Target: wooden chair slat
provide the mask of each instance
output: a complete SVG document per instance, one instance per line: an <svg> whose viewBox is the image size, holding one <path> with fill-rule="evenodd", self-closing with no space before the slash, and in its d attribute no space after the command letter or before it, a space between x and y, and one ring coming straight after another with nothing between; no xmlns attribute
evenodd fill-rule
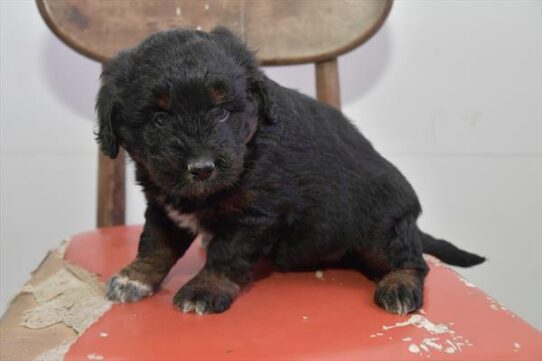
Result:
<svg viewBox="0 0 542 361"><path fill-rule="evenodd" d="M381 27L391 8L393 0L143 0L36 0L41 14L52 31L69 46L85 56L104 63L122 49L134 47L143 39L155 32L179 27L208 31L218 25L225 25L241 36L256 53L261 65L283 65L315 62L317 99L340 109L340 93L337 57L365 42ZM98 167L97 227L125 224L125 156L122 150L117 159L112 160L100 153Z"/></svg>
<svg viewBox="0 0 542 361"><path fill-rule="evenodd" d="M278 65L317 62L330 60L360 45L375 33L383 23L391 7L392 0L344 0L340 1L304 0L231 0L227 1L221 0L110 0L106 1L84 0L37 0L42 15L51 29L66 43L79 52L93 59L103 62L115 55L119 50L137 45L142 39L157 31L179 27L208 30L218 25L226 25L246 40L249 45L257 50L257 56L263 65Z"/></svg>

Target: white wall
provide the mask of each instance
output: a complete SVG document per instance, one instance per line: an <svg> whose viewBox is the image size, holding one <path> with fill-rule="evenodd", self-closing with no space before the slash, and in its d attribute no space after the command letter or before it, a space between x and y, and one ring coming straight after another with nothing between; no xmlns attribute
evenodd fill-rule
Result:
<svg viewBox="0 0 542 361"><path fill-rule="evenodd" d="M542 1L397 1L384 28L366 45L340 59L344 109L382 153L391 159L408 177L418 192L425 210L420 224L429 232L449 239L458 245L487 256L490 261L479 267L462 271L469 279L538 328L542 328L542 105ZM0 303L3 311L7 301L49 249L67 235L92 228L94 223L96 148L92 135L94 115L93 106L100 66L69 49L57 40L39 17L34 1L1 1L1 169L0 187L1 291ZM269 75L285 85L314 95L313 66L266 69ZM142 223L143 203L139 190L131 186L128 198L128 222Z"/></svg>

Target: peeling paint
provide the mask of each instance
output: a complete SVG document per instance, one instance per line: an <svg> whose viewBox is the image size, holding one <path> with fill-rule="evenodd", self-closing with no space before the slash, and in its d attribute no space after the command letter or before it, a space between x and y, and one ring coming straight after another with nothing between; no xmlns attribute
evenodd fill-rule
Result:
<svg viewBox="0 0 542 361"><path fill-rule="evenodd" d="M324 272L321 270L317 270L315 273L315 277L318 279L323 280L324 278Z"/></svg>
<svg viewBox="0 0 542 361"><path fill-rule="evenodd" d="M382 330L387 330L399 327L410 326L408 325L413 325L419 328L424 328L429 332L433 334L440 334L444 333L449 332L448 327L444 324L435 324L430 321L425 317L419 314L415 314L410 317L408 321L396 323L395 325L389 326L382 326Z"/></svg>
<svg viewBox="0 0 542 361"><path fill-rule="evenodd" d="M458 275L458 279L468 287L474 288L478 288L475 285L469 282L464 278Z"/></svg>
<svg viewBox="0 0 542 361"><path fill-rule="evenodd" d="M88 355L87 354L87 359L90 360L98 360L96 361L104 360L104 356L93 353Z"/></svg>
<svg viewBox="0 0 542 361"><path fill-rule="evenodd" d="M80 334L111 307L111 303L104 298L103 286L98 281L95 276L80 268L66 265L66 268L61 269L38 285L26 285L24 291L31 293L39 305L25 311L22 318L21 325L31 329L41 329L59 323L63 323Z"/></svg>
<svg viewBox="0 0 542 361"><path fill-rule="evenodd" d="M448 325L442 323L438 324L434 323L425 317L419 314L414 314L407 320L403 322L399 322L388 326L385 325L381 327L385 331L397 328L408 327L415 327L423 330L428 333L431 337L420 338L410 337L405 337L400 340L409 343L408 348L409 352L423 356L430 357L431 352L443 352L447 354L453 354L462 351L463 347L473 346L468 340L464 340L462 336L456 334L454 330L450 329ZM380 333L369 336L373 338L384 334ZM392 339L391 335L388 339Z"/></svg>
<svg viewBox="0 0 542 361"><path fill-rule="evenodd" d="M70 347L75 341L76 340L71 340L73 341L63 341L60 345L41 354L33 360L36 361L56 361L63 360Z"/></svg>
<svg viewBox="0 0 542 361"><path fill-rule="evenodd" d="M492 310L497 311L503 311L515 318L515 315L509 311L509 310L494 299L488 296L486 296L486 299L489 300L489 306Z"/></svg>
<svg viewBox="0 0 542 361"><path fill-rule="evenodd" d="M417 354L421 352L420 348L415 344L411 344L410 346L409 344L408 350L413 353L417 353Z"/></svg>

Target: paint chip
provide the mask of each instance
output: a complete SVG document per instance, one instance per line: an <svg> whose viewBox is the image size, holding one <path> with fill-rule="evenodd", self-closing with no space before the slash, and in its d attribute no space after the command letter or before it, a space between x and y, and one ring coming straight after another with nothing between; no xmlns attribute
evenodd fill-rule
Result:
<svg viewBox="0 0 542 361"><path fill-rule="evenodd" d="M64 360L64 356L66 355L70 347L76 340L69 341L63 341L60 345L41 354L34 359L34 361L51 361Z"/></svg>
<svg viewBox="0 0 542 361"><path fill-rule="evenodd" d="M408 349L411 353L415 353L417 354L421 352L420 348L415 344L410 344L412 345L409 345Z"/></svg>
<svg viewBox="0 0 542 361"><path fill-rule="evenodd" d="M399 322L390 326L382 326L382 330L387 330L400 327L412 326L423 329L433 336L416 340L412 337L407 337L400 339L404 342L409 342L408 350L412 353L415 353L429 358L432 352L443 352L447 354L453 354L462 350L463 347L473 345L467 340L463 340L462 336L456 335L454 330L450 329L446 324L436 324L432 322L425 317L419 314L414 314L406 322ZM376 335L371 335L371 337L376 337ZM391 340L393 338L387 337Z"/></svg>
<svg viewBox="0 0 542 361"><path fill-rule="evenodd" d="M92 354L88 354L87 357L88 360L98 360L96 361L104 360L104 356L93 353Z"/></svg>
<svg viewBox="0 0 542 361"><path fill-rule="evenodd" d="M176 16L181 16L181 9L182 8L178 7L176 9Z"/></svg>
<svg viewBox="0 0 542 361"><path fill-rule="evenodd" d="M308 316L302 316L303 320L307 320L308 318Z"/></svg>
<svg viewBox="0 0 542 361"><path fill-rule="evenodd" d="M99 335L101 337L107 337L108 335L108 333L104 332L100 332Z"/></svg>
<svg viewBox="0 0 542 361"><path fill-rule="evenodd" d="M415 314L410 317L407 321L403 322L396 323L395 325L389 326L382 326L382 329L385 330L412 325L419 328L422 328L433 334L441 334L449 332L449 330L447 326L443 324L435 324L430 321L425 317L421 315Z"/></svg>
<svg viewBox="0 0 542 361"><path fill-rule="evenodd" d="M103 285L94 276L84 269L67 264L61 269L38 285L27 285L25 291L31 293L38 303L36 307L26 310L21 321L21 325L31 329L41 329L59 323L63 323L80 334L112 306L104 297Z"/></svg>
<svg viewBox="0 0 542 361"><path fill-rule="evenodd" d="M315 273L315 277L321 280L324 280L324 272L321 270L317 270Z"/></svg>
<svg viewBox="0 0 542 361"><path fill-rule="evenodd" d="M468 287L473 288L478 288L475 285L469 282L464 278L458 275L457 274L458 279Z"/></svg>

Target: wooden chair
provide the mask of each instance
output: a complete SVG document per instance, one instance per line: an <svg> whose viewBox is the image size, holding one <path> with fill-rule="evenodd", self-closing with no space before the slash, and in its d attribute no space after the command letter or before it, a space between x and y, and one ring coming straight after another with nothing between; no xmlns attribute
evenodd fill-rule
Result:
<svg viewBox="0 0 542 361"><path fill-rule="evenodd" d="M178 312L171 307L171 298L175 291L201 267L204 255L193 246L172 271L158 294L135 304L116 305L81 335L66 354L66 360L97 359L109 360L240 359L346 359L395 360L427 358L438 359L535 359L541 356L540 333L438 262L430 261L432 269L427 279L425 309L411 316L395 316L378 309L372 301L374 285L356 272L327 270L322 274L306 273L274 274L258 282L225 313L203 317ZM340 99L337 57L362 44L378 31L390 11L392 0L337 1L305 0L264 1L260 0L166 0L146 1L37 0L41 14L53 32L68 45L85 56L103 63L121 49L134 46L149 34L164 29L179 27L208 30L219 24L228 26L258 50L258 60L264 65L315 63L317 99L340 108ZM63 259L100 275L102 281L133 259L141 226L125 226L125 161L123 155L113 160L99 154L97 225L99 229L73 236ZM33 348L37 342L44 350L76 336L55 330L30 335L12 326L9 337L4 337L3 348ZM8 311L2 323L16 325L29 300L20 296ZM43 268L51 267L50 256L33 277L43 277Z"/></svg>
<svg viewBox="0 0 542 361"><path fill-rule="evenodd" d="M256 1L234 0L227 1L217 0L188 0L184 1L166 0L131 0L88 1L72 0L38 0L37 4L44 19L52 31L69 46L83 55L100 62L106 61L122 49L133 47L150 34L162 30L178 27L209 30L218 25L226 25L237 33L253 48L257 49L258 58L262 65L283 65L315 63L316 73L317 98L336 107L340 108L340 96L337 57L364 43L382 26L392 6L392 0L337 1L305 0ZM100 153L99 158L97 216L97 227L125 224L125 159L122 153L114 162Z"/></svg>

